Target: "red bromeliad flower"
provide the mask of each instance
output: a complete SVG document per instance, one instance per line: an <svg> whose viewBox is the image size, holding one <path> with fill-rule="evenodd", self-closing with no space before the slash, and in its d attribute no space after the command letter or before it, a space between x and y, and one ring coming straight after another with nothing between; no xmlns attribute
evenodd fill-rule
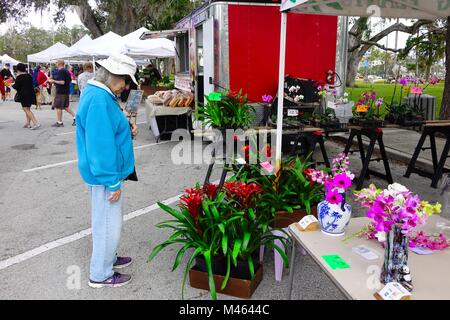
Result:
<svg viewBox="0 0 450 320"><path fill-rule="evenodd" d="M250 147L249 145L245 145L243 148L244 156L246 162L248 163L249 161L249 157Z"/></svg>
<svg viewBox="0 0 450 320"><path fill-rule="evenodd" d="M187 208L191 216L195 219L198 217L200 206L201 208L202 200L202 193L200 189L186 189L185 191L185 195L181 196L180 198L181 206Z"/></svg>
<svg viewBox="0 0 450 320"><path fill-rule="evenodd" d="M219 187L219 186L212 184L208 184L203 186L203 191L202 193L207 195L208 198L213 199Z"/></svg>
<svg viewBox="0 0 450 320"><path fill-rule="evenodd" d="M250 206L253 199L255 195L261 192L262 190L258 184L254 183L245 183L233 181L231 182L226 182L224 187L227 191L228 195L233 198L240 203L243 207L247 208Z"/></svg>

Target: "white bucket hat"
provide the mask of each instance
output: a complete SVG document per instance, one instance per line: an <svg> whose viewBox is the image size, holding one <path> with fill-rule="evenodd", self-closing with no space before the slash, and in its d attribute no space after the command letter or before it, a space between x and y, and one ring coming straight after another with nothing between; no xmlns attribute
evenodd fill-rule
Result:
<svg viewBox="0 0 450 320"><path fill-rule="evenodd" d="M133 59L125 55L121 54L113 54L109 58L102 60L96 61L96 63L103 67L111 73L115 75L126 75L130 76L133 82L137 85L138 83L134 76L137 68L137 66Z"/></svg>

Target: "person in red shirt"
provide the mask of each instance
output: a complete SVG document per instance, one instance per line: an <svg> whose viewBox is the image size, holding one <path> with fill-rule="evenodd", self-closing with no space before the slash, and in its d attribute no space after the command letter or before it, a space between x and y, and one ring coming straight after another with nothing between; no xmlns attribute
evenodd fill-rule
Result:
<svg viewBox="0 0 450 320"><path fill-rule="evenodd" d="M6 99L5 88L4 83L4 79L2 75L0 73L0 92L2 97L2 101L5 101Z"/></svg>
<svg viewBox="0 0 450 320"><path fill-rule="evenodd" d="M47 84L48 78L42 70L40 70L40 66L37 66L38 70L37 77L36 81L37 81L36 95L37 99L36 109L42 109L41 105L43 104L47 104L48 99L47 96L46 92L44 92L45 89Z"/></svg>

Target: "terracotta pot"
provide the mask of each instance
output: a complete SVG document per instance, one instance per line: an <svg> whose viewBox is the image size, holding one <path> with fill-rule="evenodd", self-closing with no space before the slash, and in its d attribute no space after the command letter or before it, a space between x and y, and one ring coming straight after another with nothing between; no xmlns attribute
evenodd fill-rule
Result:
<svg viewBox="0 0 450 320"><path fill-rule="evenodd" d="M296 210L292 213L286 212L287 211L282 211L276 212L275 217L275 219L273 225L274 228L286 228L293 223L298 222L307 215L308 215L305 209L299 209L301 210ZM313 206L312 208L311 206L311 214L317 218L317 206Z"/></svg>

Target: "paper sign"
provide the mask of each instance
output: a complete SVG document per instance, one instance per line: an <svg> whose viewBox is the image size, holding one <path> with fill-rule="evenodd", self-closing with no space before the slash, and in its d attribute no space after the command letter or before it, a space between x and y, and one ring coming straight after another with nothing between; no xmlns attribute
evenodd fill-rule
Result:
<svg viewBox="0 0 450 320"><path fill-rule="evenodd" d="M382 290L375 294L376 299L387 300L410 300L411 294L410 292L403 287L400 283L395 282L391 282L387 284L386 285Z"/></svg>
<svg viewBox="0 0 450 320"><path fill-rule="evenodd" d="M213 101L221 101L222 95L222 93L218 92L211 92L208 97L208 100Z"/></svg>
<svg viewBox="0 0 450 320"><path fill-rule="evenodd" d="M330 267L330 268L334 270L339 269L346 269L351 267L346 263L346 261L342 259L343 258L338 255L325 255L321 257L327 262L327 263Z"/></svg>
<svg viewBox="0 0 450 320"><path fill-rule="evenodd" d="M410 93L411 92L413 94L423 94L423 88L419 87L411 87Z"/></svg>
<svg viewBox="0 0 450 320"><path fill-rule="evenodd" d="M433 254L433 251L431 249L420 247L410 247L409 249L417 254L422 255L426 255Z"/></svg>
<svg viewBox="0 0 450 320"><path fill-rule="evenodd" d="M352 251L359 255L368 260L373 260L378 259L378 255L372 250L366 246L364 245L359 245L361 246L354 247L353 246Z"/></svg>
<svg viewBox="0 0 450 320"><path fill-rule="evenodd" d="M242 158L236 158L236 162L239 164L244 165L242 164L246 164L246 161Z"/></svg>
<svg viewBox="0 0 450 320"><path fill-rule="evenodd" d="M291 116L298 116L299 114L299 110L293 109L288 109L288 114L286 115Z"/></svg>
<svg viewBox="0 0 450 320"><path fill-rule="evenodd" d="M327 104L327 108L334 109L332 110L336 109L336 104L334 102L328 101Z"/></svg>
<svg viewBox="0 0 450 320"><path fill-rule="evenodd" d="M307 215L299 221L299 224L302 230L307 230L311 225L312 227L314 223L315 224L317 225L318 221L317 218L312 215Z"/></svg>
<svg viewBox="0 0 450 320"><path fill-rule="evenodd" d="M126 103L125 110L128 110L126 111L137 113L139 106L141 103L144 91L142 90L130 90L130 92Z"/></svg>
<svg viewBox="0 0 450 320"><path fill-rule="evenodd" d="M268 172L270 173L273 172L274 168L273 165L268 162L263 162L259 164L261 165L260 166Z"/></svg>

